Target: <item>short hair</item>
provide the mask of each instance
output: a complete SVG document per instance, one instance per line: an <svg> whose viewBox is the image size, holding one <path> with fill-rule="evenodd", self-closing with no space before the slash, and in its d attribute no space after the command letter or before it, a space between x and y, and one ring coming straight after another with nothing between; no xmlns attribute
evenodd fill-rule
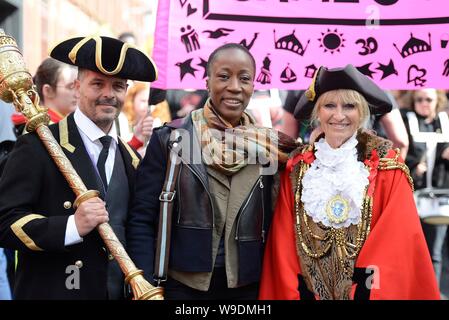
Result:
<svg viewBox="0 0 449 320"><path fill-rule="evenodd" d="M210 55L208 59L206 70L207 71L207 75L210 76L210 71L211 66L220 52L225 50L232 49L237 49L242 51L248 55L250 57L254 71L254 75L256 71L256 63L254 58L250 51L247 48L240 44L234 43L227 43L215 49Z"/></svg>
<svg viewBox="0 0 449 320"><path fill-rule="evenodd" d="M64 63L50 57L42 61L37 70L33 78L33 81L36 86L37 91L39 96L43 103L45 103L43 93L43 85L48 84L55 92L57 88L57 83L60 75L63 68L70 67L74 67Z"/></svg>
<svg viewBox="0 0 449 320"><path fill-rule="evenodd" d="M316 102L312 112L311 120L314 121L318 120L318 112L321 107L329 103L339 102L342 104L352 104L359 110L360 120L359 128L367 126L370 116L370 112L369 108L368 103L362 94L354 90L348 89L339 89L335 90L328 91L319 96L318 100Z"/></svg>

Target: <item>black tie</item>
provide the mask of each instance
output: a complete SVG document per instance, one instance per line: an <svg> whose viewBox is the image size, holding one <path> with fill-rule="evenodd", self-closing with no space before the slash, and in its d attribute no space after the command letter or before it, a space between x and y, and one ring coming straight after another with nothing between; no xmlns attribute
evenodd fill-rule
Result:
<svg viewBox="0 0 449 320"><path fill-rule="evenodd" d="M105 136L104 136L99 139L103 146L98 158L97 167L105 189L106 191L108 186L107 179L105 169L105 165L108 155L109 151L109 147L111 143L112 137L107 135Z"/></svg>

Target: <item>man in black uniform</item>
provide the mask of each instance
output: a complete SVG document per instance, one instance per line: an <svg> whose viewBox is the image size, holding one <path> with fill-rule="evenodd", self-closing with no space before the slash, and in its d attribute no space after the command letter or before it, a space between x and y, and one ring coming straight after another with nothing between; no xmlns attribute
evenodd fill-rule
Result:
<svg viewBox="0 0 449 320"><path fill-rule="evenodd" d="M116 39L106 37L70 38L56 46L50 54L53 58L80 67L76 86L79 102L77 111L49 128L88 189L100 191L100 196L85 201L75 210L73 206L75 195L35 133L27 134L19 138L14 149L10 155L0 182L0 246L18 250L18 259L14 295L18 299L94 299L121 298L123 290L123 276L116 262L112 261L95 227L108 220L121 242L125 241L125 225L129 199L132 198L135 170L139 162L138 154L118 137L114 121L122 108L127 88L127 80L154 81L157 76L156 67L146 55L137 49Z"/></svg>

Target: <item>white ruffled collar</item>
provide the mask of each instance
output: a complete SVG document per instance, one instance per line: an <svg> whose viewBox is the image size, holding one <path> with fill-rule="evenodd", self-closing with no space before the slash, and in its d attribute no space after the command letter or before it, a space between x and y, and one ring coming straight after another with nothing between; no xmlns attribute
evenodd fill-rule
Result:
<svg viewBox="0 0 449 320"><path fill-rule="evenodd" d="M358 161L356 147L358 143L355 133L351 138L338 148L334 150L322 137L315 145L315 159L311 166L304 175L302 183L303 187L301 199L303 203L306 214L310 216L316 223L320 222L327 227L339 228L348 227L352 224L356 225L360 222L361 214L361 208L366 188L369 182L368 180L369 172L362 162Z"/></svg>

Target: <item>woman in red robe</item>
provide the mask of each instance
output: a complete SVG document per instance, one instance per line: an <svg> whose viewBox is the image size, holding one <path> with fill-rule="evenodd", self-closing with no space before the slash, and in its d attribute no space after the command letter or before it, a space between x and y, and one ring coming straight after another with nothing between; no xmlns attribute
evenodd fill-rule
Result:
<svg viewBox="0 0 449 320"><path fill-rule="evenodd" d="M413 196L413 183L407 168L399 157L398 150L392 150L390 142L364 130L363 126L370 114L382 114L391 111L390 99L373 82L349 64L346 68L332 69L320 68L310 87L299 101L295 111L295 117L317 120L322 132L313 145L304 146L294 152L281 176L280 192L266 248L259 297L263 299L304 299L315 300L338 299L439 299L439 293L430 257L419 221Z"/></svg>

